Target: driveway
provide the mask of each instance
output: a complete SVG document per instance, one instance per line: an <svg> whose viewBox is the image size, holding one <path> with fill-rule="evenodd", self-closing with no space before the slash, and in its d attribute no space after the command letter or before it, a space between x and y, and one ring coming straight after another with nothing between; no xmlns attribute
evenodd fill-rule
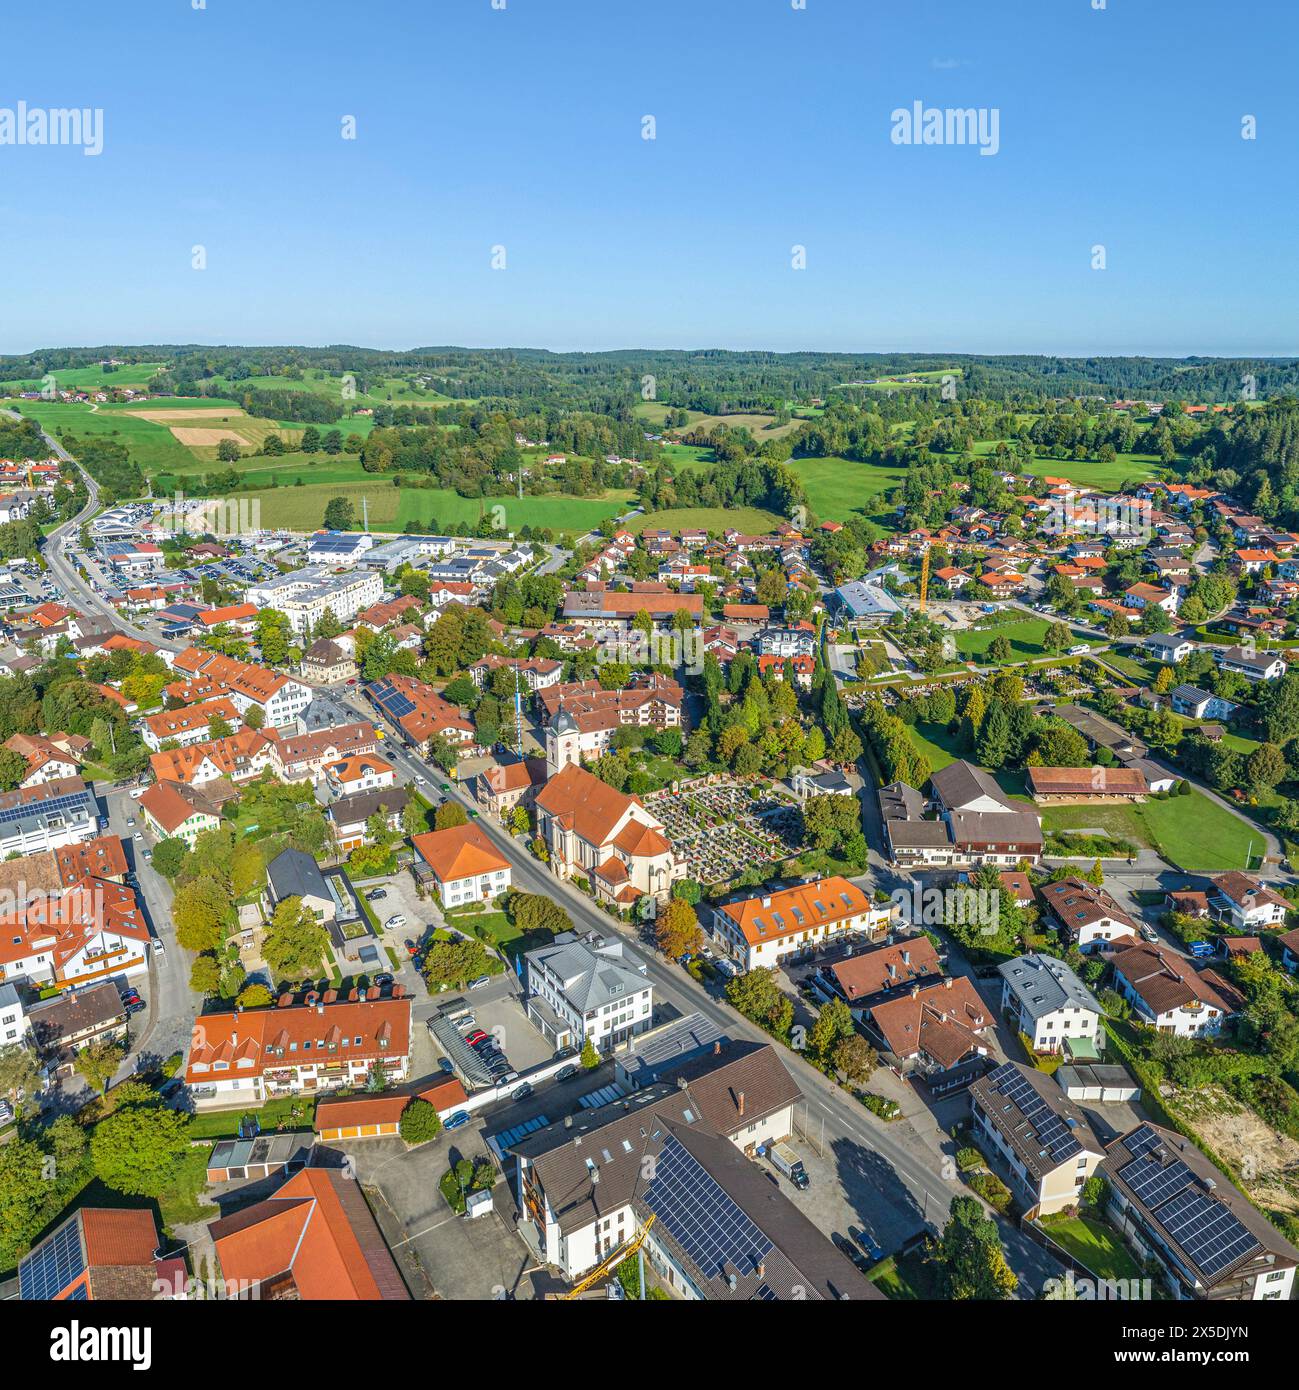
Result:
<svg viewBox="0 0 1299 1390"><path fill-rule="evenodd" d="M398 1137L326 1145L350 1159L350 1169L361 1183L375 1217L414 1297L480 1301L507 1298L531 1299L534 1295L528 1274L537 1269L532 1253L513 1228L512 1201L498 1172L491 1214L470 1220L453 1213L437 1185L448 1169L461 1158L475 1160L487 1156L476 1127L467 1127L410 1151Z"/></svg>

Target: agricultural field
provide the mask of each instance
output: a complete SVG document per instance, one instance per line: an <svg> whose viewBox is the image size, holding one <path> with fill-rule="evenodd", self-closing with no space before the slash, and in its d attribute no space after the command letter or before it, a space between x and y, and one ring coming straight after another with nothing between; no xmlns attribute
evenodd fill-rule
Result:
<svg viewBox="0 0 1299 1390"><path fill-rule="evenodd" d="M632 517L626 524L626 528L636 535L647 529L663 529L675 532L685 528L698 528L719 533L733 526L746 534L761 534L769 532L783 520L779 515L763 509L746 507L730 508L680 508L657 511Z"/></svg>
<svg viewBox="0 0 1299 1390"><path fill-rule="evenodd" d="M631 494L613 491L602 498L577 498L561 496L526 497L522 502L512 497L464 498L451 490L394 487L391 478L380 481L360 472L340 482L319 481L313 470L311 482L300 486L289 484L270 489L240 490L238 499L256 499L261 505L261 525L308 532L322 526L325 507L332 497L345 496L353 502L359 520L363 496L366 500L371 529L400 532L409 523L441 528L462 523L475 524L481 516L500 506L503 531L517 530L526 525L551 528L557 532L589 528L623 511ZM289 471L276 468L276 475L283 483ZM323 460L316 468L324 470L332 465Z"/></svg>
<svg viewBox="0 0 1299 1390"><path fill-rule="evenodd" d="M795 419L777 426L775 415L764 413L739 413L718 415L695 411L687 411L689 422L685 429L709 431L720 425L736 429L747 429L756 439L781 438L800 427L801 422ZM660 401L639 402L633 409L633 413L652 427L661 426L669 409L676 409Z"/></svg>
<svg viewBox="0 0 1299 1390"><path fill-rule="evenodd" d="M664 461L670 467L678 470L685 469L706 468L716 460L713 450L695 446L674 443L660 446Z"/></svg>
<svg viewBox="0 0 1299 1390"><path fill-rule="evenodd" d="M838 457L790 458L789 467L803 479L811 510L821 520L846 520L853 512L875 517L885 510L881 495L902 484L905 477L905 470L886 466L858 462Z"/></svg>
<svg viewBox="0 0 1299 1390"><path fill-rule="evenodd" d="M70 390L104 390L128 388L141 389L161 370L161 364L128 364L108 371L97 365L79 368L55 369L52 373L59 388ZM40 389L42 382L40 378L0 382L0 394Z"/></svg>

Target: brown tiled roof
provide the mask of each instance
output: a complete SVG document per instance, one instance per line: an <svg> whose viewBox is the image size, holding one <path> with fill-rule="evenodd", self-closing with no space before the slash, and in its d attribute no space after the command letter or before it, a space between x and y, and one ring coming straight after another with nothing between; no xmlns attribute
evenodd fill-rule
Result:
<svg viewBox="0 0 1299 1390"><path fill-rule="evenodd" d="M906 941L869 950L828 967L828 973L834 977L849 1002L868 997L886 990L942 973L934 946L927 936L918 935Z"/></svg>
<svg viewBox="0 0 1299 1390"><path fill-rule="evenodd" d="M1201 974L1174 952L1156 944L1143 941L1127 947L1113 957L1113 969L1122 976L1156 1016L1196 1002L1221 1010L1224 1015L1232 1014L1232 1007Z"/></svg>
<svg viewBox="0 0 1299 1390"><path fill-rule="evenodd" d="M910 993L875 1007L871 1012L871 1021L895 1056L906 1059L922 1051L944 1067L953 1066L981 1043L977 1035L991 1024L988 1009L967 977L945 977L927 986L917 985Z"/></svg>

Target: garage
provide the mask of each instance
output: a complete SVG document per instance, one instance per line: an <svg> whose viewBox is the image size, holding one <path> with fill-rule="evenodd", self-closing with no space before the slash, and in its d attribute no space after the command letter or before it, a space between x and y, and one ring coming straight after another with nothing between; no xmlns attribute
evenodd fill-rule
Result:
<svg viewBox="0 0 1299 1390"><path fill-rule="evenodd" d="M300 1134L267 1134L249 1138L221 1140L215 1145L208 1161L207 1178L209 1183L258 1180L277 1172L293 1172L309 1163L315 1142L311 1137Z"/></svg>
<svg viewBox="0 0 1299 1390"><path fill-rule="evenodd" d="M1140 1098L1141 1090L1121 1065L1063 1065L1056 1070L1056 1080L1068 1098L1076 1102L1109 1103L1133 1102Z"/></svg>

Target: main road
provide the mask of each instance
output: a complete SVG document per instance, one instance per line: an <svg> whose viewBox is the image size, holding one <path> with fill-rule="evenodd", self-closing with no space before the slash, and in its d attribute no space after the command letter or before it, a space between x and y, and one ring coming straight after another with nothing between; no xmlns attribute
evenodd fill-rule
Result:
<svg viewBox="0 0 1299 1390"><path fill-rule="evenodd" d="M860 1149L884 1159L905 1192L880 1188L878 1196L885 1204L910 1206L910 1214L892 1213L915 1234L926 1226L941 1230L952 1198L969 1192L957 1178L952 1156L956 1147L934 1122L926 1135L918 1125L893 1128L875 1117L823 1074L791 1053L789 1060L805 1096L805 1128L841 1165ZM624 952L642 966L657 995L685 1013L700 1012L731 1036L757 1042L771 1042L770 1036L711 994L682 969L641 944L630 931L620 931ZM618 924L575 887L554 875L490 817L483 815L476 822L510 863L512 887L560 902L578 927L608 935ZM404 744L398 730L351 692L342 699L360 717L385 729L384 755L409 781L429 787L449 782L441 769L412 753ZM1002 1222L1002 1236L1012 1268L1021 1278L1021 1297L1032 1298L1046 1279L1059 1275L1059 1267L1011 1224ZM462 786L450 782L451 791L440 795L468 810L477 808ZM908 1143L900 1134L909 1133L915 1141Z"/></svg>

